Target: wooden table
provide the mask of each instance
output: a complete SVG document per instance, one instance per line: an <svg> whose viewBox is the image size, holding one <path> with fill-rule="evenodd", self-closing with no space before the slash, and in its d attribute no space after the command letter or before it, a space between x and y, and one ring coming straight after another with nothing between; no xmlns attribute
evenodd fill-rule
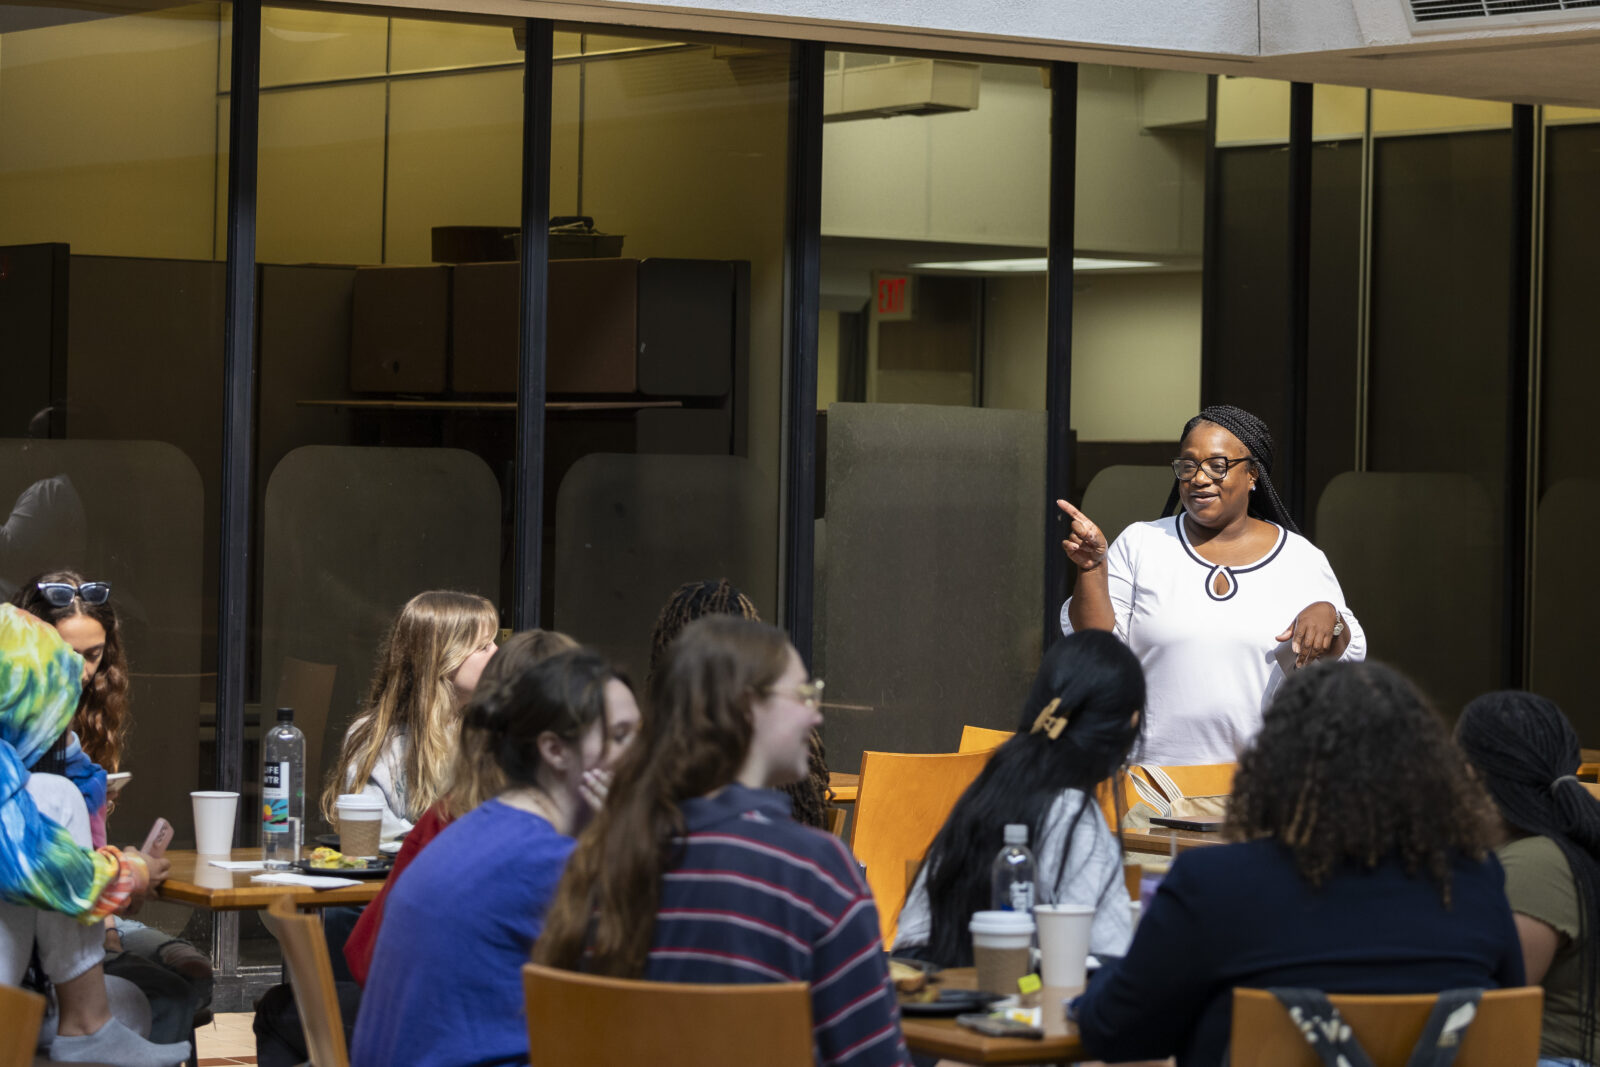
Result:
<svg viewBox="0 0 1600 1067"><path fill-rule="evenodd" d="M989 1037L958 1026L952 1018L902 1015L902 1030L908 1047L913 1051L971 1064L1031 1064L1069 1062L1087 1059L1075 1026L1065 1019L1063 1000L1081 992L1080 988L1067 989L1046 987L1038 994L1045 1037L1041 1040ZM971 968L952 968L939 972L940 986L953 989L970 989L975 987L975 971Z"/></svg>
<svg viewBox="0 0 1600 1067"><path fill-rule="evenodd" d="M167 853L172 872L156 891L157 898L215 911L263 910L276 899L287 893L292 895L297 908L366 904L377 896L385 882L382 878L362 879L357 885L324 890L300 887L255 883L250 880L256 871L229 871L210 865L211 856L201 857L194 851L174 851ZM260 860L261 850L256 848L234 849L228 858L235 861Z"/></svg>
<svg viewBox="0 0 1600 1067"><path fill-rule="evenodd" d="M852 804L857 800L860 778L859 774L839 772L830 772L830 786L833 802L837 804Z"/></svg>
<svg viewBox="0 0 1600 1067"><path fill-rule="evenodd" d="M1173 855L1199 848L1228 843L1219 831L1178 830L1158 827L1152 827L1142 831L1124 829L1122 836L1124 846L1127 851L1164 856Z"/></svg>

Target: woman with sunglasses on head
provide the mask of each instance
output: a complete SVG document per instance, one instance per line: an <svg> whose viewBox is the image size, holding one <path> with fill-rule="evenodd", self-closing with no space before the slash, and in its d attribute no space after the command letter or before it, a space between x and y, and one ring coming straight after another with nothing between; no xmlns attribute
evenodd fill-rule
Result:
<svg viewBox="0 0 1600 1067"><path fill-rule="evenodd" d="M148 1026L148 1009L138 991L105 973L103 919L125 908L164 876L170 864L163 858L146 858L133 848L91 847L87 806L78 785L43 768L44 757L66 732L79 700L84 663L52 627L9 603L0 605L0 827L0 985L19 985L36 955L39 970L53 989L56 1011L50 1060L142 1065L175 1065L188 1059L188 1043L150 1043L128 1023ZM119 1009L117 992L125 989L134 1000Z"/></svg>
<svg viewBox="0 0 1600 1067"><path fill-rule="evenodd" d="M1234 406L1209 406L1185 425L1173 468L1175 481L1161 518L1131 525L1110 546L1094 522L1065 500L1056 501L1071 523L1063 548L1079 570L1074 593L1061 610L1062 632L1096 629L1116 632L1140 659L1148 687L1144 743L1135 759L1151 765L1232 763L1260 729L1264 709L1286 677L1314 660L1360 661L1366 655L1366 639L1324 554L1299 534L1272 481L1273 440L1262 420Z"/></svg>
<svg viewBox="0 0 1600 1067"><path fill-rule="evenodd" d="M1527 981L1545 988L1540 1067L1589 1067L1600 1062L1600 803L1576 777L1582 757L1578 734L1556 703L1526 691L1503 691L1483 695L1467 705L1457 722L1455 739L1497 807L1496 853L1506 872L1506 891L1519 935Z"/></svg>
<svg viewBox="0 0 1600 1067"><path fill-rule="evenodd" d="M811 731L821 724L817 683L808 682L806 666L780 630L762 623L716 614L689 624L672 643L652 680L652 705L640 736L619 765L610 797L569 861L533 958L541 964L611 976L669 982L714 983L810 982L815 1056L821 1067L847 1062L855 1067L908 1062L873 898L852 856L836 837L793 821L788 798L774 789L808 774Z"/></svg>
<svg viewBox="0 0 1600 1067"><path fill-rule="evenodd" d="M990 908L990 866L1008 824L1026 825L1037 860L1039 903L1091 905L1095 908L1088 950L1096 955L1123 955L1133 931L1122 869L1122 851L1093 798L1094 788L1123 768L1139 734L1146 687L1134 654L1110 634L1090 630L1061 639L1046 653L1024 706L1017 736L1002 744L958 802L927 852L899 918L895 951L946 966L972 966L972 941L968 926L972 913Z"/></svg>
<svg viewBox="0 0 1600 1067"><path fill-rule="evenodd" d="M87 580L78 571L62 570L40 575L24 584L13 596L12 603L53 626L83 661L82 694L68 734L41 761L39 768L63 775L78 784L90 811L91 840L98 845L106 841L106 820L113 806L105 791L105 773L120 770L125 736L131 724L129 705L130 676L109 582ZM184 1041L197 1021L208 1017L214 977L208 957L188 942L137 921L114 916L106 931L106 973L134 982L148 999L152 1012L151 1037L160 1042Z"/></svg>
<svg viewBox="0 0 1600 1067"><path fill-rule="evenodd" d="M406 834L423 814L445 796L455 752L460 710L471 695L494 651L499 617L492 603L482 596L452 591L430 591L416 595L402 607L383 648L364 709L347 731L339 756L324 789L321 806L324 817L334 824L337 796L350 792L365 793L383 803L381 838L392 841Z"/></svg>

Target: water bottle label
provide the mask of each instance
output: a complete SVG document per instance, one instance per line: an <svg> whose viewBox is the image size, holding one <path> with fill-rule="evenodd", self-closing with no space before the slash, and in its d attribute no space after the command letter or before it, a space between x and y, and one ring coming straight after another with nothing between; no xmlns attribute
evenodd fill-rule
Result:
<svg viewBox="0 0 1600 1067"><path fill-rule="evenodd" d="M1032 882L1024 881L1012 882L1009 888L1010 902L1010 910L1027 913L1031 913L1034 905L1034 886Z"/></svg>
<svg viewBox="0 0 1600 1067"><path fill-rule="evenodd" d="M290 776L290 764L286 761L265 764L263 769L262 806L263 823L262 828L264 833L286 833L289 828L289 800L287 787Z"/></svg>

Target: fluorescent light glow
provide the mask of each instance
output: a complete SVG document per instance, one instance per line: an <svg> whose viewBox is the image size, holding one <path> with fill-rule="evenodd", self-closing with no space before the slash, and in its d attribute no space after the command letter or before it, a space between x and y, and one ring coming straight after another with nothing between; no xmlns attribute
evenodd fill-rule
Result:
<svg viewBox="0 0 1600 1067"><path fill-rule="evenodd" d="M912 263L908 269L945 270L958 270L991 273L1045 273L1049 262L1043 257L1026 258ZM1155 261L1073 257L1073 271L1087 271L1160 267L1161 263Z"/></svg>

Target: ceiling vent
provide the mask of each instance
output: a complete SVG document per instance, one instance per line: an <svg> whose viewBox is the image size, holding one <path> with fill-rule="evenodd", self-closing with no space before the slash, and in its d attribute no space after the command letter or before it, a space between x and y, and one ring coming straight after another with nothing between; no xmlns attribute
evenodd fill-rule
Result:
<svg viewBox="0 0 1600 1067"><path fill-rule="evenodd" d="M824 122L903 115L927 115L974 110L978 107L981 75L979 64L933 59L898 59L866 64L843 63L826 70L824 90Z"/></svg>
<svg viewBox="0 0 1600 1067"><path fill-rule="evenodd" d="M1467 25L1507 26L1568 21L1586 21L1600 19L1600 0L1407 0L1407 6L1413 28L1418 31L1460 29Z"/></svg>

